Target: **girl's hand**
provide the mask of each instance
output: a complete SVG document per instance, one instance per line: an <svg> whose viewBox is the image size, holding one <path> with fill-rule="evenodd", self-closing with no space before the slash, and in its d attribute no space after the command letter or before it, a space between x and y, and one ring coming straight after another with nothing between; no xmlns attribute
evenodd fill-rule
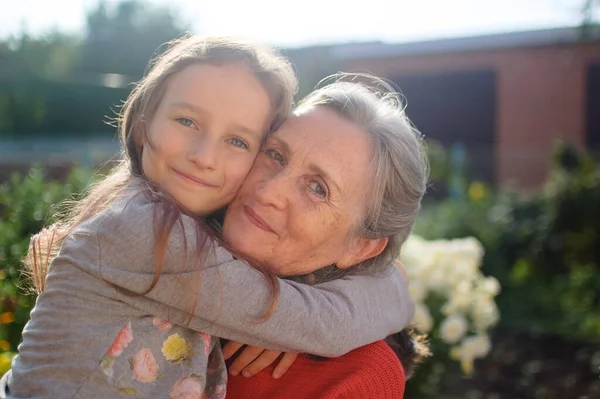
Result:
<svg viewBox="0 0 600 399"><path fill-rule="evenodd" d="M267 350L266 349L248 345L243 350L229 367L229 373L234 376L240 373L245 377L251 377L269 366L281 356L281 359L275 368L272 375L276 379L285 374L296 359L299 354L291 352L285 353L273 350ZM228 359L236 353L244 344L230 340L223 348L224 359Z"/></svg>

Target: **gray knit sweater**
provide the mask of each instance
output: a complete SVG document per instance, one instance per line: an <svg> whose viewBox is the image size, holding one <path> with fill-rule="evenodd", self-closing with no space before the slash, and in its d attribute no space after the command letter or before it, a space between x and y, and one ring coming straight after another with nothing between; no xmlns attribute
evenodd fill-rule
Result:
<svg viewBox="0 0 600 399"><path fill-rule="evenodd" d="M226 369L217 336L271 349L311 353L330 357L339 356L355 348L378 340L405 327L414 315L414 306L402 276L395 270L387 277L354 276L312 286L281 279L279 300L273 314L264 321L257 321L268 305L270 297L269 285L262 275L214 243L202 264L198 259L194 222L186 217L174 227L169 239L160 277L154 289L143 295L132 294L146 291L153 281L155 265L155 243L153 225L155 206L141 193L114 202L108 209L82 225L66 240L58 257L52 262L45 289L39 296L23 333L23 339L8 379L11 398L80 398L84 399L129 397L152 398L221 398L225 396Z"/></svg>

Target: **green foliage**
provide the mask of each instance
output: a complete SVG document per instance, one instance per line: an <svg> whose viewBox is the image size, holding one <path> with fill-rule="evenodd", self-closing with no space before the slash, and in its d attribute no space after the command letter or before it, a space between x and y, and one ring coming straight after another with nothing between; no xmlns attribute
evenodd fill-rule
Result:
<svg viewBox="0 0 600 399"><path fill-rule="evenodd" d="M79 136L104 134L113 136L115 128L106 123L116 116L112 109L129 95L129 88L111 88L98 85L78 84L40 80L36 78L31 78L24 81L1 84L0 95L0 137L7 138L15 138L36 137L52 135L57 136L75 135Z"/></svg>
<svg viewBox="0 0 600 399"><path fill-rule="evenodd" d="M170 9L151 5L136 0L125 0L109 6L102 2L88 16L86 37L77 37L55 32L37 39L26 34L0 41L0 137L20 138L26 135L40 136L46 134L81 135L113 132L112 128L104 123L108 117L114 117L114 110L128 96L131 87L130 83L141 78L148 63L161 45L181 35L185 28ZM122 74L109 80L105 83L108 74Z"/></svg>
<svg viewBox="0 0 600 399"><path fill-rule="evenodd" d="M553 166L547 180L539 192L527 195L512 189L504 189L494 193L489 187L474 181L457 197L440 201L427 201L416 223L414 232L428 239L474 237L482 243L485 249L482 272L497 278L502 288L501 294L496 298L501 317L493 342L494 351L489 358L477 363L471 387L481 387L491 379L488 373L511 372L511 377L499 379L494 389L507 393L508 397L516 397L533 388L556 390L559 379L546 377L556 373L556 352L568 347L598 347L600 334L600 190L600 166L589 156L565 145L558 145L554 153ZM444 355L443 344L435 332L431 337L433 357L426 362L407 385L406 397L436 398L453 391L464 393L468 385L457 369ZM563 370L584 384L590 369L598 370L593 356L580 349L565 361L572 366L576 359L583 358L591 364ZM544 377L533 383L532 376L523 365L526 360L544 365ZM505 380L512 386L520 377L524 382L513 389L499 388ZM553 365L545 365L544 352ZM522 347L515 343L517 339L527 343Z"/></svg>
<svg viewBox="0 0 600 399"><path fill-rule="evenodd" d="M97 8L89 13L87 20L87 34L82 49L80 69L87 72L125 74L123 75L141 76L149 61L153 56L160 45L181 35L187 29L175 17L173 11L168 8L153 6L145 2L133 0L124 0L110 7L105 1L100 2Z"/></svg>
<svg viewBox="0 0 600 399"><path fill-rule="evenodd" d="M27 320L35 298L28 290L27 281L21 270L21 261L27 251L30 236L38 232L44 224L53 223L49 216L50 207L63 201L82 191L90 180L91 175L88 171L76 168L71 172L66 181L62 182L54 181L45 181L41 168L33 168L26 178L16 174L8 181L0 185L0 343L0 353L7 350L14 351L20 340L22 330Z"/></svg>
<svg viewBox="0 0 600 399"><path fill-rule="evenodd" d="M78 61L79 49L81 44L77 38L60 32L54 32L39 38L24 34L19 37L13 37L4 42L0 42L0 57L3 61L0 71L15 79L32 76L59 79L68 76L73 70Z"/></svg>
<svg viewBox="0 0 600 399"><path fill-rule="evenodd" d="M472 183L462 200L428 204L416 224L416 232L427 238L451 238L472 236L480 240L485 248L484 274L496 276L504 290L497 300L502 316L501 323L504 327L533 335L552 334L575 340L595 339L600 336L600 200L600 168L588 155L579 153L569 146L559 146L555 152L554 165L547 181L538 195L526 196L505 189L493 197L487 188L477 190L478 183Z"/></svg>
<svg viewBox="0 0 600 399"><path fill-rule="evenodd" d="M595 23L599 23L597 13L600 8L600 0L584 0L581 8L582 24L583 27L589 27Z"/></svg>

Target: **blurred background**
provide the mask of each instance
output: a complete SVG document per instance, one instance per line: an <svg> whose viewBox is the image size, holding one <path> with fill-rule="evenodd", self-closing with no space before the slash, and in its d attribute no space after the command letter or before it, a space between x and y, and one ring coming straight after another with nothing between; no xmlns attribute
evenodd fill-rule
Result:
<svg viewBox="0 0 600 399"><path fill-rule="evenodd" d="M375 0L361 3L311 0L285 3L266 0L207 2L187 0L63 0L59 3L39 0L2 0L0 16L0 375L8 368L34 300L20 272L20 261L27 248L29 236L47 222L50 206L82 190L93 178L93 170L108 167L120 150L111 120L161 44L186 32L243 36L280 47L294 62L301 83L299 97L308 93L322 78L337 71L374 73L396 84L406 99L408 115L428 141L432 182L414 232L428 240L474 237L484 249L480 272L499 281L499 293L495 298L498 316L489 331L492 346L476 362L472 373L461 369L440 329L445 316L433 296L421 295L431 314L430 334L434 355L408 384L406 398L600 398L600 89L600 0L457 0L453 1Z"/></svg>

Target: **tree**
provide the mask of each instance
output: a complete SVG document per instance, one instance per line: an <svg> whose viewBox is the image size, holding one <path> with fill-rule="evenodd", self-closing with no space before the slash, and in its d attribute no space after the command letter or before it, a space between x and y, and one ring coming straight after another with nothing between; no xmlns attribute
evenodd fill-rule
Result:
<svg viewBox="0 0 600 399"><path fill-rule="evenodd" d="M170 9L149 6L137 0L123 0L117 4L101 2L88 16L86 37L82 38L58 32L52 32L41 37L33 37L25 33L0 42L0 137L21 137L44 134L86 135L91 134L113 133L112 129L104 123L106 115L112 115L111 107L119 103L127 96L130 86L115 88L106 86L102 74L114 73L128 75L124 83L136 80L141 76L149 60L160 45L180 35L184 30Z"/></svg>
<svg viewBox="0 0 600 399"><path fill-rule="evenodd" d="M78 59L80 43L77 38L60 32L52 32L42 37L32 37L25 33L18 37L13 37L0 43L0 79L10 79L35 76L43 78L60 79L73 71Z"/></svg>
<svg viewBox="0 0 600 399"><path fill-rule="evenodd" d="M111 73L138 76L142 74L148 62L161 44L179 36L187 29L178 20L171 9L150 5L137 0L125 0L109 8L104 0L87 17L87 34L83 44L83 48L80 71L90 73Z"/></svg>
<svg viewBox="0 0 600 399"><path fill-rule="evenodd" d="M584 0L581 10L582 21L581 26L581 35L583 40L594 40L599 38L600 36L599 22L600 0Z"/></svg>
<svg viewBox="0 0 600 399"><path fill-rule="evenodd" d="M596 14L600 5L600 0L585 0L582 7L583 23L586 24L592 24L598 22Z"/></svg>

